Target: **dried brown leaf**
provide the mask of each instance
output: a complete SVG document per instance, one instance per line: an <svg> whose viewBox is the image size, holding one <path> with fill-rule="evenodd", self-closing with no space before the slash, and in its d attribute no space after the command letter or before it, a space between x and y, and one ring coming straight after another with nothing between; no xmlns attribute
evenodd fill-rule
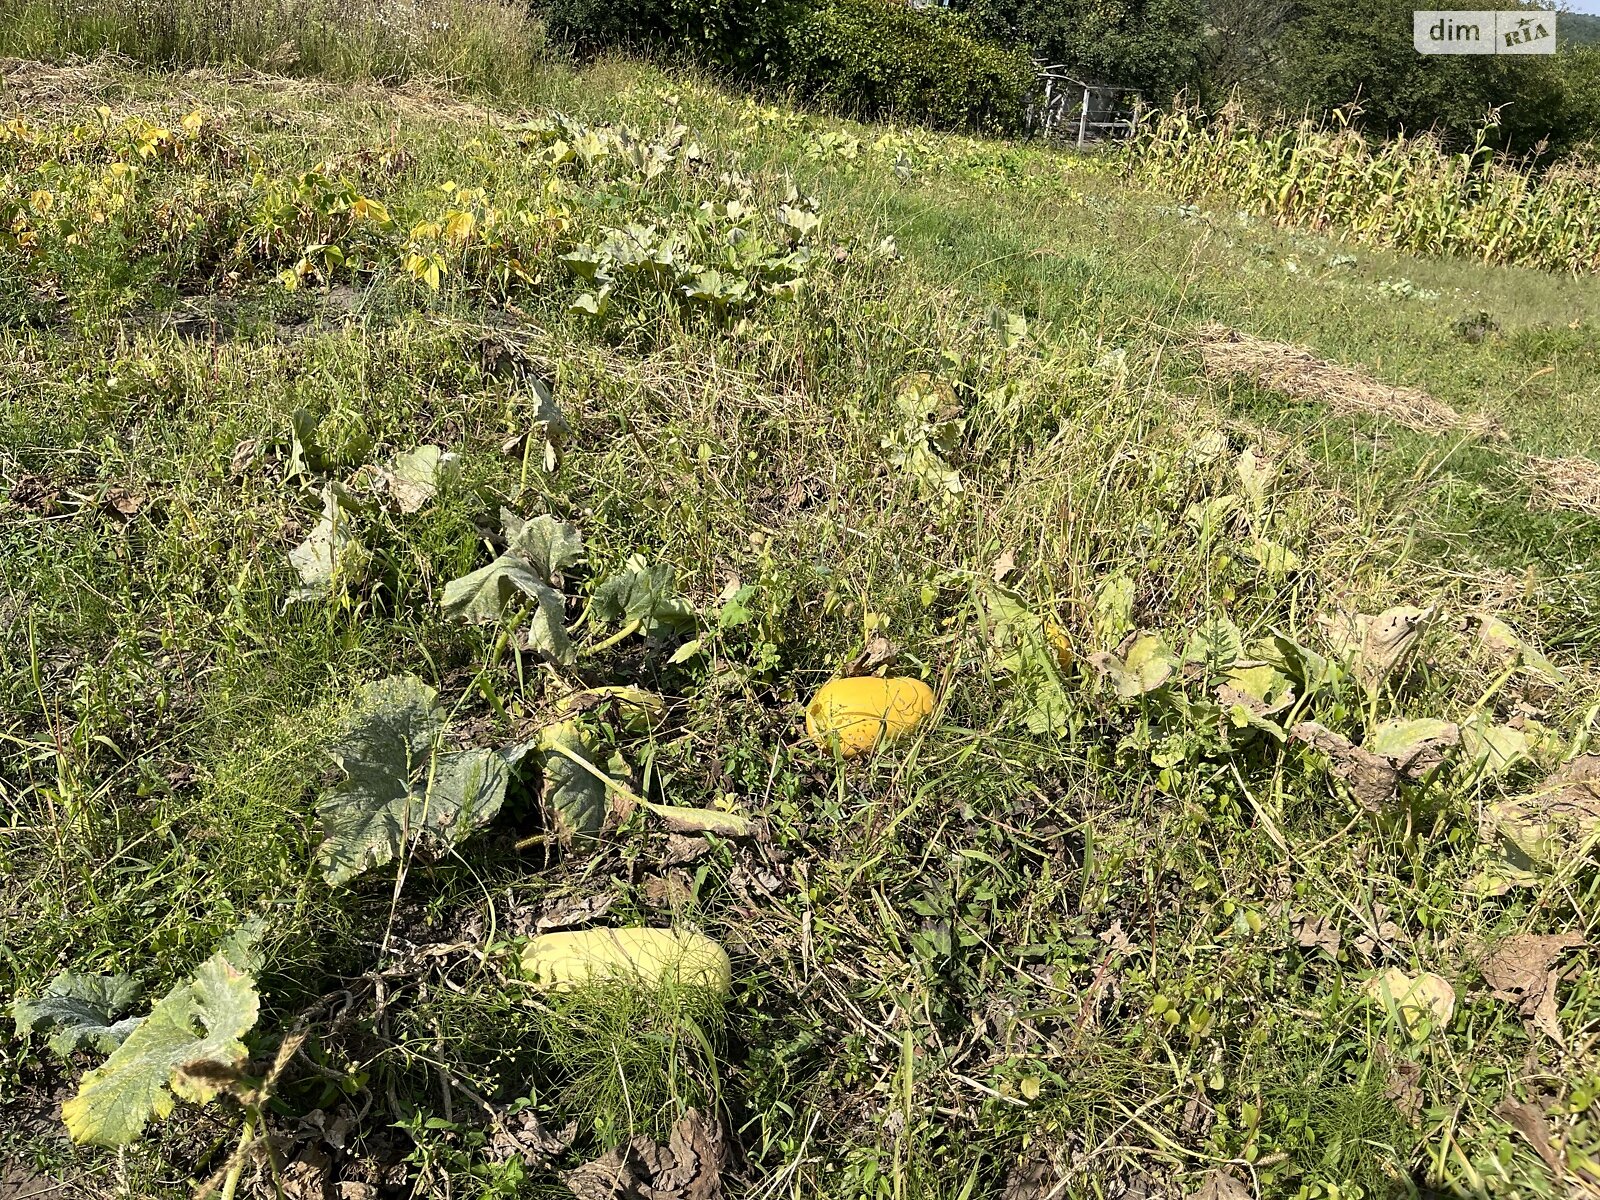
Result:
<svg viewBox="0 0 1600 1200"><path fill-rule="evenodd" d="M1519 1010L1531 1025L1550 1036L1558 1045L1564 1044L1556 995L1558 976L1551 963L1565 950L1582 946L1585 942L1581 933L1569 932L1551 935L1517 934L1500 943L1481 965L1482 974L1498 999L1519 1004Z"/></svg>
<svg viewBox="0 0 1600 1200"><path fill-rule="evenodd" d="M1309 745L1328 756L1332 772L1348 784L1357 802L1370 811L1378 812L1395 796L1401 776L1388 759L1356 746L1345 737L1316 722L1301 722L1290 729L1292 737Z"/></svg>
<svg viewBox="0 0 1600 1200"><path fill-rule="evenodd" d="M1221 1168L1215 1168L1207 1174L1200 1187L1194 1194L1194 1200L1253 1200L1253 1194L1249 1186L1232 1173Z"/></svg>
<svg viewBox="0 0 1600 1200"><path fill-rule="evenodd" d="M881 634L874 634L868 638L863 650L841 668L841 676L848 677L866 675L892 663L899 654L900 647Z"/></svg>
<svg viewBox="0 0 1600 1200"><path fill-rule="evenodd" d="M726 1162L726 1149L721 1124L691 1108L673 1127L665 1147L640 1134L599 1158L564 1175L563 1180L579 1200L721 1200L721 1174Z"/></svg>
<svg viewBox="0 0 1600 1200"><path fill-rule="evenodd" d="M1507 1097L1496 1110L1497 1114L1524 1137L1558 1180L1563 1179L1565 1174L1563 1159L1551 1140L1544 1114L1532 1105Z"/></svg>
<svg viewBox="0 0 1600 1200"><path fill-rule="evenodd" d="M1336 960L1341 944L1341 933L1337 925L1330 919L1310 913L1297 919L1293 931L1298 945L1307 949L1320 949Z"/></svg>

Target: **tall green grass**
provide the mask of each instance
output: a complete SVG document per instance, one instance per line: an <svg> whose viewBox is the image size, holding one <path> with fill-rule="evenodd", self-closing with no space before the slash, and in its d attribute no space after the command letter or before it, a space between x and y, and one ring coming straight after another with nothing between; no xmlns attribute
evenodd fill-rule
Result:
<svg viewBox="0 0 1600 1200"><path fill-rule="evenodd" d="M165 69L220 65L346 81L373 80L390 83L426 78L496 95L529 94L546 61L544 30L523 5L505 0L0 0L0 54L48 60L110 52Z"/></svg>
<svg viewBox="0 0 1600 1200"><path fill-rule="evenodd" d="M1497 156L1481 136L1470 150L1450 153L1431 133L1374 142L1342 120L1265 127L1226 109L1213 121L1183 109L1154 118L1130 149L1129 168L1145 180L1187 198L1227 195L1254 213L1288 224L1342 233L1355 241L1420 254L1465 256L1488 263L1584 273L1600 269L1600 166L1572 159L1545 167Z"/></svg>

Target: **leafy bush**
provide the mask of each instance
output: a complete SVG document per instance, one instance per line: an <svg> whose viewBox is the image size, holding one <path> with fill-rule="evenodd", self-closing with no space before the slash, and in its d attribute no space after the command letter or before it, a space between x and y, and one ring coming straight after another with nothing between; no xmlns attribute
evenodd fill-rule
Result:
<svg viewBox="0 0 1600 1200"><path fill-rule="evenodd" d="M1034 72L1025 54L981 39L965 18L937 10L914 10L896 0L825 0L788 28L789 80L803 96L869 118L892 115L919 118L937 126L1009 128L1019 124Z"/></svg>
<svg viewBox="0 0 1600 1200"><path fill-rule="evenodd" d="M571 47L583 57L615 49L685 54L710 65L749 74L775 75L782 67L774 52L782 48L784 28L803 11L797 0L550 0L544 14L549 39Z"/></svg>

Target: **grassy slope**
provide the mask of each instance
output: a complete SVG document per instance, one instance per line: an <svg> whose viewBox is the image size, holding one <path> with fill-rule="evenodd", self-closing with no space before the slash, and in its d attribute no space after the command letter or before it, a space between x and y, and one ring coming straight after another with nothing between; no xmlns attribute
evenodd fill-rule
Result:
<svg viewBox="0 0 1600 1200"><path fill-rule="evenodd" d="M1309 755L1256 739L1230 754L1103 695L1073 666L1061 728L1036 737L983 629L989 563L1015 547L1017 594L1062 626L1080 661L1106 637L1093 618L1096 582L1119 569L1135 582L1135 621L1179 640L1209 612L1315 641L1313 616L1337 602L1491 604L1573 667L1595 644L1594 519L1531 508L1518 454L1596 454L1598 285L1357 250L1213 212L1180 211L1101 167L995 144L866 130L762 108L624 63L578 76L551 72L534 99L585 119L687 125L712 165L641 188L612 171L563 171L577 236L629 220L676 221L742 170L761 213L797 187L820 198L824 224L801 299L763 302L732 329L645 293L602 326L564 311L574 289L544 242L535 263L548 282L503 306L458 272L436 297L390 264L328 293L273 284L300 244L248 256L231 282L218 265L262 189L332 156L406 226L442 210L444 180L533 203L554 173L469 106L429 92L149 76L105 66L12 75L7 102L48 128L137 112L170 125L197 107L220 136L179 161L152 160L128 218L21 270L0 307L0 476L62 489L54 509L13 503L0 536L4 623L5 986L29 993L58 969L133 965L159 993L247 911L273 913L268 1032L331 987L381 963L377 932L392 921L409 941L496 940L565 896L615 894L614 918L679 916L727 940L740 973L715 1072L654 1036L650 1018L541 1013L471 969L407 984L389 1014L319 1036L332 1077L304 1070L284 1090L287 1112L372 1099L358 1145L383 1160L385 1123L406 1121L414 1179L449 1174L456 1194L538 1194L539 1177L477 1146L478 1113L448 1087L442 1066L497 1103L528 1096L548 1128L584 1116L573 1160L711 1090L722 1098L746 1157L737 1177L797 1196L996 1196L1019 1162L1085 1196L1133 1177L1163 1195L1229 1159L1267 1195L1407 1194L1408 1181L1506 1195L1561 1195L1560 1185L1493 1111L1510 1088L1551 1110L1576 1154L1597 1152L1590 1029L1600 1001L1587 981L1561 985L1562 1051L1489 996L1472 965L1481 941L1519 932L1593 928L1593 875L1485 902L1466 888L1483 859L1474 816L1493 789L1436 789L1410 813L1364 819ZM554 863L511 847L535 822L516 813L451 859L413 868L394 913L392 874L334 893L311 871L320 737L358 680L415 670L461 701L462 737L497 743L548 718L572 679L498 653L494 637L440 616L442 582L486 561L479 533L500 503L567 516L583 529L595 578L636 550L673 565L709 623L708 656L679 665L636 640L584 662L586 683L640 682L670 700L661 726L606 735L676 803L736 798L772 823L771 847L721 848L684 870L640 832ZM287 559L317 509L267 458L229 467L238 442L279 440L302 406L344 455L337 474L424 439L461 452L466 483L420 515L368 517L380 580L335 603L286 607ZM1506 446L1415 434L1202 379L1185 339L1206 318L1296 341L1504 424ZM838 766L798 740L797 705L877 628L886 628L946 706L925 741L867 764ZM209 1173L230 1127L187 1113L123 1165L66 1150L40 1108L62 1075L39 1045L0 1049L0 1092L33 1153L102 1192L183 1194L160 1180ZM887 461L896 378L935 371L961 382L960 494L929 495ZM1388 712L1461 718L1497 676L1466 640L1441 627L1407 686L1365 707L1347 692L1319 716L1354 732ZM1256 569L1230 536L1202 544L1184 514L1193 501L1238 490L1230 459L1250 445L1284 464L1273 498L1253 520L1303 560L1288 580ZM1354 995L1375 964L1435 970L1455 981L1462 1008L1449 1031L1413 1040ZM502 458L497 447L532 415L527 370L546 377L575 430L559 473ZM1496 691L1498 717L1530 706L1568 739L1582 730L1594 676L1580 668L1565 689ZM1326 916L1345 935L1337 959L1295 945L1294 914ZM571 1075L582 1056L628 1063L629 1094ZM1455 316L1483 309L1503 328L1477 347L1450 333ZM1420 1113L1396 1109L1397 1061L1416 1062ZM1028 335L1011 348L989 327L991 307L1027 316ZM112 484L149 500L127 521L102 503ZM1393 299L1375 285L1404 277L1438 298ZM1193 447L1219 427L1231 452L1212 462Z"/></svg>

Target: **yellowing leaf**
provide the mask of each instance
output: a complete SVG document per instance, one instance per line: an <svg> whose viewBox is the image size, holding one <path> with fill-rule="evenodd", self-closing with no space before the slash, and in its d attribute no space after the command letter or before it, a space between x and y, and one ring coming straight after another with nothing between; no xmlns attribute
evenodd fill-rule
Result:
<svg viewBox="0 0 1600 1200"><path fill-rule="evenodd" d="M201 1104L218 1092L218 1077L241 1066L248 1054L241 1037L255 1025L260 1007L253 979L226 949L202 964L193 978L170 991L100 1067L83 1076L77 1095L63 1105L62 1115L72 1140L107 1146L123 1145L138 1136L151 1116L163 1118L172 1111L175 1095ZM193 1069L198 1066L212 1069L204 1072Z"/></svg>
<svg viewBox="0 0 1600 1200"><path fill-rule="evenodd" d="M408 514L420 511L437 493L439 488L459 477L459 457L434 445L422 445L396 455L391 466L389 491L400 511Z"/></svg>
<svg viewBox="0 0 1600 1200"><path fill-rule="evenodd" d="M289 560L301 579L302 586L290 595L289 600L310 600L337 594L360 582L370 561L370 554L352 529L352 513L341 494L334 487L323 491L323 516L313 528L306 540L289 553Z"/></svg>
<svg viewBox="0 0 1600 1200"><path fill-rule="evenodd" d="M1380 972L1368 980L1363 988L1364 995L1394 1012L1408 1031L1414 1035L1428 1030L1443 1031L1449 1024L1455 1008L1456 994L1450 983L1438 975L1423 973L1413 977L1400 968L1392 967Z"/></svg>
<svg viewBox="0 0 1600 1200"><path fill-rule="evenodd" d="M1514 660L1527 674L1556 687L1566 682L1566 675L1529 642L1524 639L1504 620L1490 614L1477 614L1479 642L1486 648Z"/></svg>
<svg viewBox="0 0 1600 1200"><path fill-rule="evenodd" d="M1130 699L1152 692L1167 682L1179 661L1160 634L1143 634L1131 641L1123 658L1107 652L1098 652L1089 656L1089 664L1113 682L1120 697Z"/></svg>

